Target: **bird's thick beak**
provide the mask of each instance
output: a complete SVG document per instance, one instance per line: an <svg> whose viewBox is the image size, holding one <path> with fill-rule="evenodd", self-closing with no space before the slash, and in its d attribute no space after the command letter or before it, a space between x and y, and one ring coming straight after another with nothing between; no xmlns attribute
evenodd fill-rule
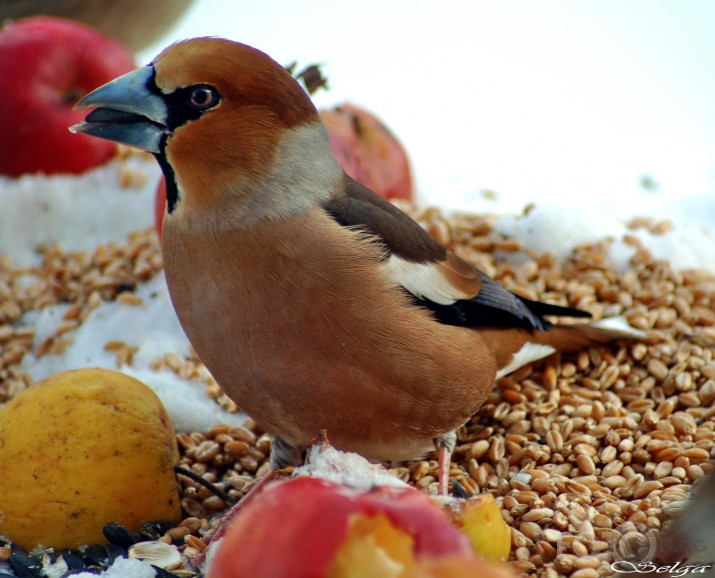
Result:
<svg viewBox="0 0 715 578"><path fill-rule="evenodd" d="M145 66L122 76L96 89L81 99L74 108L97 108L86 117L84 122L70 127L70 131L75 133L79 132L128 145L153 153L159 153L162 140L169 131L166 125L167 113L166 105L162 97L152 90L154 71L152 66Z"/></svg>

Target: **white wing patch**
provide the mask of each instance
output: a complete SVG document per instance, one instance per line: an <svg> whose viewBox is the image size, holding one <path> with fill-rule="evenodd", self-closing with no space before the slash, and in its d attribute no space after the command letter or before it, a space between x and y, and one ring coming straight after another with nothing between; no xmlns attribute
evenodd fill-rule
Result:
<svg viewBox="0 0 715 578"><path fill-rule="evenodd" d="M417 298L426 299L441 305L450 305L458 300L471 298L471 296L454 287L441 273L437 268L430 264L409 262L393 254L382 264L383 272L390 281L403 287Z"/></svg>
<svg viewBox="0 0 715 578"><path fill-rule="evenodd" d="M550 355L557 350L553 347L548 345L526 342L519 351L514 354L510 362L496 373L496 379L499 379L527 364L533 361L541 359Z"/></svg>

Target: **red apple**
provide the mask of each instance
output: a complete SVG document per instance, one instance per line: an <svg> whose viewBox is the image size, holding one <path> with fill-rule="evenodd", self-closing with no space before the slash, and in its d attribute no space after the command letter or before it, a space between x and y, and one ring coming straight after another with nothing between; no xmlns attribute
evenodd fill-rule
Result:
<svg viewBox="0 0 715 578"><path fill-rule="evenodd" d="M401 144L388 128L373 114L354 105L346 103L330 110L321 110L320 115L327 129L332 149L346 172L355 179L384 197L412 200L414 196L412 177L408 158Z"/></svg>
<svg viewBox="0 0 715 578"><path fill-rule="evenodd" d="M345 578L378 578L382 576L412 576L422 563L444 557L472 560L473 556L467 537L450 525L443 510L425 494L411 487L378 486L366 493L318 478L300 477L272 483L232 519L210 565L207 578ZM403 569L404 573L394 573L395 568Z"/></svg>
<svg viewBox="0 0 715 578"><path fill-rule="evenodd" d="M39 16L11 22L0 30L0 93L4 94L0 114L0 174L16 177L28 173L80 173L107 162L115 153L117 144L81 134L70 134L68 127L82 121L87 111L74 111L73 106L81 96L135 67L132 55L123 45L82 24L60 18Z"/></svg>

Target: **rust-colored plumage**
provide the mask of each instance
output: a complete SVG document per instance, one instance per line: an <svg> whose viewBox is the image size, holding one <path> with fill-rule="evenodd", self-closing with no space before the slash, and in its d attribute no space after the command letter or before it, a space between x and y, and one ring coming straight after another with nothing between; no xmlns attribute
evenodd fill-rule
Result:
<svg viewBox="0 0 715 578"><path fill-rule="evenodd" d="M446 491L448 460L456 429L478 410L497 377L548 354L630 335L589 325L551 326L543 315L584 316L581 311L529 301L514 295L440 245L404 213L346 175L331 153L327 135L309 98L281 66L251 47L219 39L196 39L169 47L150 65L85 97L85 105L101 107L77 129L140 146L155 153L166 175L169 192L168 211L164 219L163 248L167 280L176 311L196 351L229 396L278 440L271 462L277 467L291 461L319 430L326 429L335 446L378 460L409 459L439 447L441 491ZM142 126L142 135L126 130L127 122Z"/></svg>
<svg viewBox="0 0 715 578"><path fill-rule="evenodd" d="M379 460L406 459L428 452L434 439L470 417L478 409L491 386L496 368L491 357L472 354L485 346L478 332L436 324L427 311L410 303L407 295L374 272L383 254L378 245L356 232L346 230L317 208L286 222L271 221L246 229L228 230L197 244L174 228L164 233L165 266L172 297L192 343L219 382L249 415L293 445L305 445L321 429L328 430L332 443ZM188 276L185 263L193 263Z"/></svg>

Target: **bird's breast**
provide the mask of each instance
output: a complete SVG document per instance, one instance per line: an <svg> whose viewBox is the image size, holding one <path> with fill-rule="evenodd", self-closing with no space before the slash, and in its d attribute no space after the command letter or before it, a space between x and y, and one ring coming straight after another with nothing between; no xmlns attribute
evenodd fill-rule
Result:
<svg viewBox="0 0 715 578"><path fill-rule="evenodd" d="M344 228L317 209L312 213L207 236L188 234L168 218L164 231L163 247L166 276L176 312L195 350L230 398L269 431L296 443L305 443L323 427L337 447L359 451L375 459L388 459L375 448L393 446L395 436L421 444L462 424L481 404L495 377L493 362L479 354L479 337L473 332L440 324L410 302L403 291L380 274L381 249L372 240Z"/></svg>

